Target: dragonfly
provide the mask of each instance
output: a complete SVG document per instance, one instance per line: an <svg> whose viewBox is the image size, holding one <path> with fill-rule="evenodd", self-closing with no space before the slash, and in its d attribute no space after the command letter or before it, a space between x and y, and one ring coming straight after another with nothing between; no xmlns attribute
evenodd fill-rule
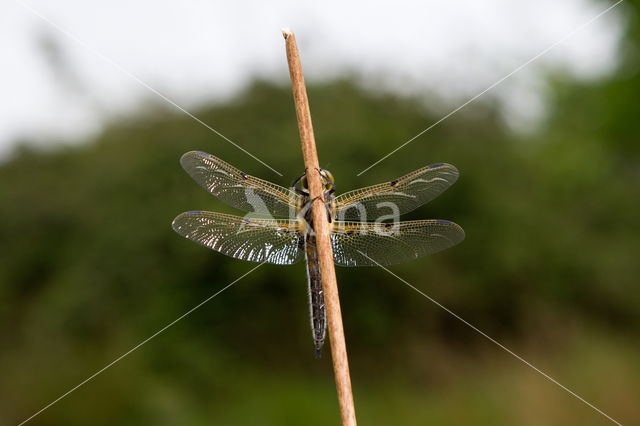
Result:
<svg viewBox="0 0 640 426"><path fill-rule="evenodd" d="M316 357L320 356L325 339L327 322L315 236L311 214L311 206L314 200L310 198L305 172L287 188L247 174L213 155L200 151L191 151L182 156L180 162L185 171L202 187L223 202L248 214L240 216L207 211L190 211L182 213L173 220L172 227L179 235L230 257L247 261L284 265L306 260L310 319ZM391 181L350 191L336 196L335 177L327 170L318 168L323 184L323 197L331 232L330 236L335 265L347 267L374 266L386 266L403 263L444 250L462 241L465 236L463 229L452 221L435 219L427 220L398 221L398 217L436 198L458 179L459 171L451 164L439 163L426 166Z"/></svg>

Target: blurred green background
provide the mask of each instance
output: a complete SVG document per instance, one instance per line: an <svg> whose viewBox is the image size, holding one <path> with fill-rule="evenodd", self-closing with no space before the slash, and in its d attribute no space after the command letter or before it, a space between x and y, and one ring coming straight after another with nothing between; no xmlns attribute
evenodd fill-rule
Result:
<svg viewBox="0 0 640 426"><path fill-rule="evenodd" d="M348 78L311 85L309 93L321 164L335 175L339 192L389 180L430 163L450 162L461 170L461 180L435 201L406 217L453 219L468 235L462 245L392 270L622 423L640 424L639 308L640 188L640 73L638 16L629 14L621 64L613 74L585 84L558 73L548 74L549 117L534 132L523 135L505 126L494 104L481 100L467 107L362 176L355 175L419 130L441 118L420 99L375 92ZM133 116L114 119L99 135L80 145L40 151L25 144L0 166L0 328L0 424L17 424L254 266L207 250L176 235L169 226L176 214L190 209L235 212L199 188L177 164L182 153L196 149L210 152L248 173L286 185L303 170L290 88L258 80L238 97L193 112L287 176L279 177L186 116L161 105L150 105ZM176 425L336 425L339 419L329 356L315 360L309 327L304 265L281 267L265 265L33 420L33 425ZM379 268L339 269L338 274L355 399L360 425L603 425L611 422Z"/></svg>

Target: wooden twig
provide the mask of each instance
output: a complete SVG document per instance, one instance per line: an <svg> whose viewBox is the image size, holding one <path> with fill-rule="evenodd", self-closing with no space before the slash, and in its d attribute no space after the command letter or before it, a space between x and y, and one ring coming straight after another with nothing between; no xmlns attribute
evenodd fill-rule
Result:
<svg viewBox="0 0 640 426"><path fill-rule="evenodd" d="M312 206L312 217L316 240L324 298L327 313L328 327L333 365L342 424L348 426L356 426L356 421L342 320L332 249L330 242L330 230L324 203L314 202ZM319 170L319 165L308 100L297 46L294 34L289 30L283 30L283 35L285 39L287 59L291 78L296 113L301 140L302 151L306 169L306 175L311 199L323 198L323 185Z"/></svg>

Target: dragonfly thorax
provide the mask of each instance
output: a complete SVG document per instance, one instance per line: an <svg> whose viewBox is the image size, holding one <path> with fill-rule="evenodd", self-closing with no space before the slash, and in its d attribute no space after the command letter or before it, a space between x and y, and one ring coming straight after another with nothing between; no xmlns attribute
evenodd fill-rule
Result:
<svg viewBox="0 0 640 426"><path fill-rule="evenodd" d="M334 195L335 191L335 181L332 173L325 169L318 169L322 180L322 185L323 197L326 205L329 222L332 222L332 219L335 215L335 199ZM311 211L312 201L310 198L310 192L306 175L306 173L297 179L292 186L295 187L296 182L300 182L300 188L294 190L301 196L301 197L297 210L297 217L304 219L307 223L311 223Z"/></svg>

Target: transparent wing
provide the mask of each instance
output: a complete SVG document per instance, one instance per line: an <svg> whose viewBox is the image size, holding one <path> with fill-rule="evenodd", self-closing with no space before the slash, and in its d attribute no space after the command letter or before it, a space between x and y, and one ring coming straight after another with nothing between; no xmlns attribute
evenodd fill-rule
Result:
<svg viewBox="0 0 640 426"><path fill-rule="evenodd" d="M332 235L332 244L335 264L341 266L375 266L379 264L384 266L407 262L426 255L432 254L452 246L462 241L465 236L463 229L453 222L442 220L420 220L392 223L335 222Z"/></svg>
<svg viewBox="0 0 640 426"><path fill-rule="evenodd" d="M183 213L176 217L172 224L173 229L179 234L189 239L228 256L243 260L284 265L292 264L304 258L304 241L301 224L295 220L257 219L204 211L192 211Z"/></svg>
<svg viewBox="0 0 640 426"><path fill-rule="evenodd" d="M397 214L403 214L413 210L437 197L458 179L459 174L457 169L451 164L440 163L424 167L392 181L351 191L336 197L336 219L341 220L350 220L373 221L382 215Z"/></svg>
<svg viewBox="0 0 640 426"><path fill-rule="evenodd" d="M180 161L183 168L201 186L227 204L244 211L268 215L275 217L294 217L300 199L299 195L289 189L249 175L214 156L200 151L192 151L183 155Z"/></svg>

